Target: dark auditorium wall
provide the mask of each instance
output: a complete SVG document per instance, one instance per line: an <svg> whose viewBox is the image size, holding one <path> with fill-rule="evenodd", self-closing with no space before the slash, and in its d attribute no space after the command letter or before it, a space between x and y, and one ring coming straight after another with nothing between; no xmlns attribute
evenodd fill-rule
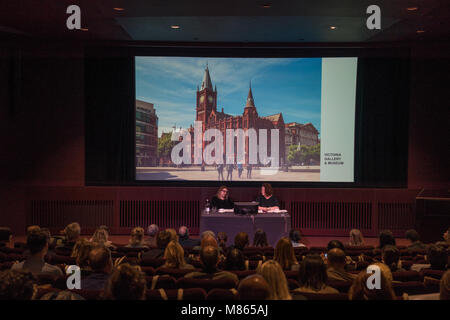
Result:
<svg viewBox="0 0 450 320"><path fill-rule="evenodd" d="M84 143L84 71L83 50L79 48L24 48L20 50L0 47L0 140L2 148L0 155L0 225L11 225L17 234L23 234L26 226L25 214L30 194L41 187L46 188L52 186L59 190L75 187L85 188L89 193L90 188L84 187L85 170ZM412 52L411 69L410 122L408 189L435 188L448 187L449 175L448 157L449 143L448 118L449 120L448 87L450 70L448 61L449 49L440 45L435 45L431 48L427 46L414 46ZM144 187L155 196L159 188ZM310 189L310 193L320 192L316 189ZM128 187L120 187L116 190L124 190ZM237 195L240 190L232 190Z"/></svg>

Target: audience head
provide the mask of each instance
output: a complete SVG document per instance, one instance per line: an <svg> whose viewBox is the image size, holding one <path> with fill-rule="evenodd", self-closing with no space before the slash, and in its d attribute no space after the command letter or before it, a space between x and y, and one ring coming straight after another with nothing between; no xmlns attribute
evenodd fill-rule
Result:
<svg viewBox="0 0 450 320"><path fill-rule="evenodd" d="M216 239L212 235L208 234L204 236L201 241L201 248L207 247L208 246L212 246L216 248L218 248L218 244Z"/></svg>
<svg viewBox="0 0 450 320"><path fill-rule="evenodd" d="M329 251L334 248L338 248L345 252L345 247L343 243L341 241L337 240L332 240L328 243L327 247L327 251Z"/></svg>
<svg viewBox="0 0 450 320"><path fill-rule="evenodd" d="M427 253L427 259L430 264L431 269L438 270L446 270L447 268L448 256L447 249L441 246L437 246L437 245L432 244L428 246Z"/></svg>
<svg viewBox="0 0 450 320"><path fill-rule="evenodd" d="M76 222L75 222L67 225L64 230L64 234L65 234L67 241L72 242L76 242L80 236L81 230L80 225Z"/></svg>
<svg viewBox="0 0 450 320"><path fill-rule="evenodd" d="M290 240L288 238L284 237L278 241L278 242L275 249L274 256L274 260L278 262L284 271L285 270L290 270L292 266L293 265L298 263L295 254L293 247Z"/></svg>
<svg viewBox="0 0 450 320"><path fill-rule="evenodd" d="M229 195L229 191L227 187L225 186L220 186L216 194L216 197L222 200L223 200L227 199Z"/></svg>
<svg viewBox="0 0 450 320"><path fill-rule="evenodd" d="M214 272L216 269L217 265L219 261L219 255L218 248L216 247L210 246L206 246L201 249L200 256L200 261L202 262L204 269L204 271L209 272Z"/></svg>
<svg viewBox="0 0 450 320"><path fill-rule="evenodd" d="M268 284L264 278L260 275L255 274L247 277L240 281L238 288L239 295L241 300L265 300L269 299L270 295L270 288Z"/></svg>
<svg viewBox="0 0 450 320"><path fill-rule="evenodd" d="M32 233L38 231L40 231L40 227L37 225L30 225L32 226L28 226L26 230L26 234L27 236Z"/></svg>
<svg viewBox="0 0 450 320"><path fill-rule="evenodd" d="M100 273L104 273L108 274L111 273L113 265L112 264L111 253L107 246L99 245L92 248L89 253L89 264L91 268L94 272Z"/></svg>
<svg viewBox="0 0 450 320"><path fill-rule="evenodd" d="M210 230L207 230L203 232L202 233L200 237L201 241L205 236L209 235L207 236L212 236L214 239L216 236L214 232Z"/></svg>
<svg viewBox="0 0 450 320"><path fill-rule="evenodd" d="M131 233L131 237L129 243L133 246L138 246L143 244L144 240L144 229L141 227L136 227L132 229Z"/></svg>
<svg viewBox="0 0 450 320"><path fill-rule="evenodd" d="M48 250L48 240L49 240L46 233L40 230L30 233L27 237L27 246L30 251L30 255L40 254L44 257Z"/></svg>
<svg viewBox="0 0 450 320"><path fill-rule="evenodd" d="M171 242L173 240L178 242L178 236L176 230L172 228L167 228L166 231L170 233L170 238Z"/></svg>
<svg viewBox="0 0 450 320"><path fill-rule="evenodd" d="M291 229L289 233L289 239L294 243L300 243L301 239L301 236L300 231L293 229Z"/></svg>
<svg viewBox="0 0 450 320"><path fill-rule="evenodd" d="M159 227L155 224L152 224L147 227L147 232L148 236L154 237L155 236L156 236L159 231Z"/></svg>
<svg viewBox="0 0 450 320"><path fill-rule="evenodd" d="M75 244L72 251L71 257L75 258L76 259L76 263L79 267L83 269L89 266L89 254L91 250L94 246L94 243L87 240L88 239L80 238Z"/></svg>
<svg viewBox="0 0 450 320"><path fill-rule="evenodd" d="M165 250L164 255L164 259L166 260L165 265L166 267L173 268L180 268L184 266L185 265L184 254L184 250L178 241L173 240L171 241L170 241Z"/></svg>
<svg viewBox="0 0 450 320"><path fill-rule="evenodd" d="M258 247L268 247L267 235L266 232L261 229L257 229L254 236L253 242L253 246Z"/></svg>
<svg viewBox="0 0 450 320"><path fill-rule="evenodd" d="M263 276L269 286L270 290L269 300L291 300L292 298L289 292L289 289L286 277L279 263L273 260L269 260L260 265L257 270L257 273Z"/></svg>
<svg viewBox="0 0 450 320"><path fill-rule="evenodd" d="M70 300L74 301L81 300L85 300L83 297L68 290L63 290L65 291L57 291L49 292L43 295L40 299L41 300Z"/></svg>
<svg viewBox="0 0 450 320"><path fill-rule="evenodd" d="M261 193L264 197L264 195L268 197L272 196L273 192L272 186L268 183L264 183L261 187Z"/></svg>
<svg viewBox="0 0 450 320"><path fill-rule="evenodd" d="M105 286L105 295L108 299L119 300L144 300L146 293L146 281L145 276L140 270L140 268L131 265L127 263L125 263L118 266L114 271Z"/></svg>
<svg viewBox="0 0 450 320"><path fill-rule="evenodd" d="M450 270L447 270L442 277L440 283L440 300L450 300Z"/></svg>
<svg viewBox="0 0 450 320"><path fill-rule="evenodd" d="M411 242L412 243L420 240L420 237L417 231L413 229L410 229L405 232L405 238Z"/></svg>
<svg viewBox="0 0 450 320"><path fill-rule="evenodd" d="M185 226L181 226L178 231L178 235L180 239L186 240L189 239L189 231L187 227Z"/></svg>
<svg viewBox="0 0 450 320"><path fill-rule="evenodd" d="M382 249L386 245L391 245L396 246L396 242L392 232L389 230L385 230L379 233L379 248Z"/></svg>
<svg viewBox="0 0 450 320"><path fill-rule="evenodd" d="M311 288L314 290L321 290L325 286L328 279L326 268L326 266L323 260L320 255L315 254L311 255L307 255L303 260L300 265L299 274L299 283L301 287Z"/></svg>
<svg viewBox="0 0 450 320"><path fill-rule="evenodd" d="M351 229L349 236L350 234L349 245L352 246L356 246L363 245L364 243L364 239L362 234L360 230L358 229Z"/></svg>
<svg viewBox="0 0 450 320"><path fill-rule="evenodd" d="M227 233L223 232L218 232L217 237L217 238L219 242L219 244L224 244L225 246L228 240L228 238Z"/></svg>
<svg viewBox="0 0 450 320"><path fill-rule="evenodd" d="M229 251L226 257L225 264L225 270L232 271L237 271L244 270L246 269L245 262L245 258L241 250L234 248L233 249Z"/></svg>
<svg viewBox="0 0 450 320"><path fill-rule="evenodd" d="M10 242L12 241L13 234L12 233L11 229L7 227L0 227L0 246L5 245Z"/></svg>
<svg viewBox="0 0 450 320"><path fill-rule="evenodd" d="M99 229L103 229L109 234L110 234L110 230L108 226L106 225L101 225L97 228Z"/></svg>
<svg viewBox="0 0 450 320"><path fill-rule="evenodd" d="M380 287L378 290L376 287L371 289L368 288L367 283L372 273L365 270L358 274L351 287L349 290L349 300L395 300L395 293L392 288L392 275L390 272L388 267L380 263L375 264L368 267L378 266L380 269Z"/></svg>
<svg viewBox="0 0 450 320"><path fill-rule="evenodd" d="M34 283L35 279L31 273L21 270L20 271L14 270L5 270L0 272L0 300L29 300L33 297L34 291Z"/></svg>
<svg viewBox="0 0 450 320"><path fill-rule="evenodd" d="M171 240L171 233L166 230L165 230L158 232L156 241L158 249L165 249Z"/></svg>
<svg viewBox="0 0 450 320"><path fill-rule="evenodd" d="M400 252L397 247L396 247L392 245L385 245L382 251L382 259L383 263L389 267L392 272L394 272L398 269L398 265L400 258Z"/></svg>
<svg viewBox="0 0 450 320"><path fill-rule="evenodd" d="M450 243L450 227L444 232L443 237L443 239L448 243Z"/></svg>
<svg viewBox="0 0 450 320"><path fill-rule="evenodd" d="M245 232L239 232L235 237L234 241L234 245L236 249L242 250L247 246L249 245L249 238L247 233Z"/></svg>
<svg viewBox="0 0 450 320"><path fill-rule="evenodd" d="M339 270L343 270L345 268L346 262L346 257L345 253L342 249L338 248L334 248L329 251L328 250L327 258L328 266Z"/></svg>
<svg viewBox="0 0 450 320"><path fill-rule="evenodd" d="M99 244L103 244L102 245L108 242L108 236L109 238L108 232L104 229L102 228L98 228L94 233L92 237L92 241Z"/></svg>

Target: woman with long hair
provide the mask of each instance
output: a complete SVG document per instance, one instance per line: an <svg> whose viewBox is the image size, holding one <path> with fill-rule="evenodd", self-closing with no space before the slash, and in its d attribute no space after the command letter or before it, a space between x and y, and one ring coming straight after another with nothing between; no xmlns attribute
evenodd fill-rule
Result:
<svg viewBox="0 0 450 320"><path fill-rule="evenodd" d="M136 227L131 230L131 235L128 246L126 247L135 248L143 248L147 247L144 243L144 229L141 227Z"/></svg>
<svg viewBox="0 0 450 320"><path fill-rule="evenodd" d="M162 267L167 268L190 269L194 269L195 268L191 265L186 263L184 257L184 250L180 244L177 241L174 240L170 241L165 250L164 254L164 258L166 261L162 266Z"/></svg>
<svg viewBox="0 0 450 320"><path fill-rule="evenodd" d="M356 229L352 229L349 234L349 246L360 246L364 245L364 239L362 234L360 230Z"/></svg>
<svg viewBox="0 0 450 320"><path fill-rule="evenodd" d="M285 274L279 263L273 260L270 260L265 262L257 268L257 273L263 276L266 281L269 285L270 289L270 293L269 300L293 300L289 292L289 288Z"/></svg>
<svg viewBox="0 0 450 320"><path fill-rule="evenodd" d="M327 271L326 266L321 256L316 254L311 255L307 255L302 262L300 267L299 274L299 281L300 287L293 292L303 293L301 292L312 293L339 293L338 290L331 287L326 284L328 280Z"/></svg>
<svg viewBox="0 0 450 320"><path fill-rule="evenodd" d="M268 247L267 235L265 231L261 229L257 229L254 236L253 241L253 246L256 247Z"/></svg>
<svg viewBox="0 0 450 320"><path fill-rule="evenodd" d="M295 253L290 240L286 237L282 237L278 242L275 249L274 256L274 260L279 263L283 270L290 270L295 271L299 270L299 264L296 258Z"/></svg>

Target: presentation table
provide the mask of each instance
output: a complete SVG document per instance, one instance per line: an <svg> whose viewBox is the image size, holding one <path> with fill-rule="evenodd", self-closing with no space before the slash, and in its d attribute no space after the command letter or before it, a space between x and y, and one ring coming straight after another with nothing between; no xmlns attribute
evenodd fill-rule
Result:
<svg viewBox="0 0 450 320"><path fill-rule="evenodd" d="M219 232L226 232L228 236L228 245L234 244L234 237L240 232L246 232L249 236L250 245L252 244L254 235L257 229L261 229L266 232L269 245L275 247L278 240L283 237L288 237L291 226L290 215L286 213L262 213L254 215L237 215L233 213L220 213L208 214L202 213L200 220L200 233L209 230L213 231L217 234Z"/></svg>

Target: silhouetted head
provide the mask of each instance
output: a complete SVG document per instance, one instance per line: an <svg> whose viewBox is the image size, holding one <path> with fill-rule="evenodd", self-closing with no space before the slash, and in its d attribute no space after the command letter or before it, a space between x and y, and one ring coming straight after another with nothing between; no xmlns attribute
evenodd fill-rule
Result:
<svg viewBox="0 0 450 320"><path fill-rule="evenodd" d="M264 278L260 275L252 275L247 277L240 281L238 288L239 295L241 300L267 300L270 295L270 288L268 284Z"/></svg>

